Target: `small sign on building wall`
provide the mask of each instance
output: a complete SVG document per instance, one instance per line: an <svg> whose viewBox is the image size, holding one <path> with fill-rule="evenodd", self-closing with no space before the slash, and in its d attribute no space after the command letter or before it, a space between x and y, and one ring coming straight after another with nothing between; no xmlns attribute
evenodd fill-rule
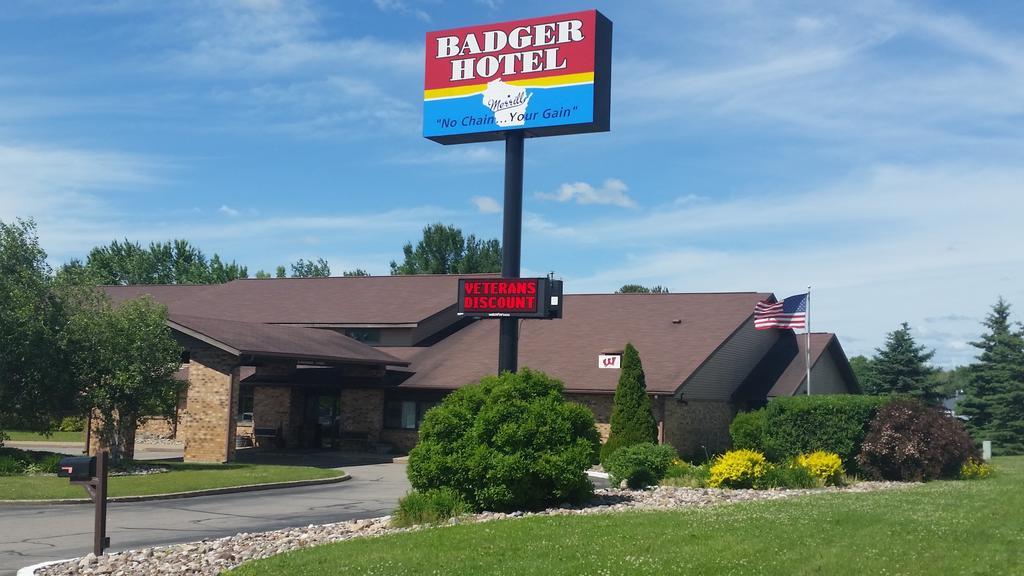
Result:
<svg viewBox="0 0 1024 576"><path fill-rule="evenodd" d="M602 369L621 369L621 355L617 354L602 354L598 356L598 367Z"/></svg>

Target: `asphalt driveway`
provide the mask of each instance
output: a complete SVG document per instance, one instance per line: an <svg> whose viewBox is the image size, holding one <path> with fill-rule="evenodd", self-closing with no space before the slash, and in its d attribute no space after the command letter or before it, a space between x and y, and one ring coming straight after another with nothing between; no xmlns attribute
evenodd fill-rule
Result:
<svg viewBox="0 0 1024 576"><path fill-rule="evenodd" d="M381 516L392 512L398 501L409 489L404 462L343 467L352 480L336 484L160 501L110 504L108 510L108 531L113 551L229 536L241 532L259 532L291 527ZM15 574L18 568L49 560L65 559L89 554L92 546L93 505L2 505L0 509L0 574Z"/></svg>

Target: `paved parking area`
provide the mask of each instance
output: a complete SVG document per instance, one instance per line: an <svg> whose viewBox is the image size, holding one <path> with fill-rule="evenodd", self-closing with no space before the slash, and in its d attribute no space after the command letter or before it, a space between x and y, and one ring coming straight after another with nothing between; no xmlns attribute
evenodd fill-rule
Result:
<svg viewBox="0 0 1024 576"><path fill-rule="evenodd" d="M351 480L337 484L160 501L109 504L108 529L113 551L227 536L242 532L257 532L299 526L381 516L392 513L398 501L409 489L404 463L344 465L344 469L352 476ZM20 505L0 507L0 574L15 574L18 568L40 562L81 556L90 552L92 544L93 510L92 505Z"/></svg>

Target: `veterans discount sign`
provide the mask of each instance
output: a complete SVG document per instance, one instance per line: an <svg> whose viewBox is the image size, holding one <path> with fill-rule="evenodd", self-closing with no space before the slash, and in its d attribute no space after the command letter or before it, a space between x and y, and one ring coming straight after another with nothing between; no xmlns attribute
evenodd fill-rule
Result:
<svg viewBox="0 0 1024 576"><path fill-rule="evenodd" d="M427 34L423 126L424 136L443 144L452 144L503 139L503 131L524 129L526 137L609 131L611 42L612 23L596 10L585 11L509 22L431 32Z"/></svg>

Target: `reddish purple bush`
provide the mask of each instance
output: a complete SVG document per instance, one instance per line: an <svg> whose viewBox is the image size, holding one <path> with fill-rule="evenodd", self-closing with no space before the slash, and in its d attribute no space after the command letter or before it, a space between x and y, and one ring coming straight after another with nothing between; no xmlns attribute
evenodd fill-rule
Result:
<svg viewBox="0 0 1024 576"><path fill-rule="evenodd" d="M857 459L861 472L870 477L878 479L909 481L925 481L942 478L956 478L964 461L978 456L978 452L961 421L946 414L936 407L914 399L902 399L891 402L880 409L871 423Z"/></svg>

